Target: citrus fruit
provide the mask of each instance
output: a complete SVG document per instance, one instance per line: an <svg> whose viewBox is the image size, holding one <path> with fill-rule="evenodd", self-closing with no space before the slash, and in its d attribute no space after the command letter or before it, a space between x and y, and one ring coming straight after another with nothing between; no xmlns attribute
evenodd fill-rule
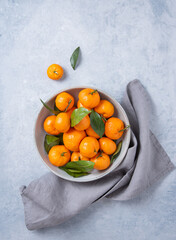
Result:
<svg viewBox="0 0 176 240"><path fill-rule="evenodd" d="M45 120L43 126L45 131L49 134L54 135L58 135L60 132L55 128L55 124L56 116L52 115L53 116L48 116Z"/></svg>
<svg viewBox="0 0 176 240"><path fill-rule="evenodd" d="M74 126L75 129L79 131L86 130L90 125L90 119L88 115L86 115L79 123Z"/></svg>
<svg viewBox="0 0 176 240"><path fill-rule="evenodd" d="M67 111L71 109L74 105L74 100L73 96L66 92L61 92L63 93L58 94L55 100L56 107L61 111Z"/></svg>
<svg viewBox="0 0 176 240"><path fill-rule="evenodd" d="M124 129L124 125L123 121L118 118L112 117L108 119L105 124L105 135L109 138L115 140L119 139L123 134L123 131L120 130Z"/></svg>
<svg viewBox="0 0 176 240"><path fill-rule="evenodd" d="M86 137L86 135L85 131L77 131L76 129L72 128L70 128L69 131L63 134L63 141L65 146L71 151L79 151L79 146L82 139Z"/></svg>
<svg viewBox="0 0 176 240"><path fill-rule="evenodd" d="M82 104L87 108L93 108L97 106L99 104L100 100L100 96L97 90L92 89L88 88L87 88L85 89L84 89L80 91L78 96L79 98L79 100L81 103Z"/></svg>
<svg viewBox="0 0 176 240"><path fill-rule="evenodd" d="M70 151L63 145L55 145L57 146L53 146L50 150L48 155L49 157L50 162L54 165L58 167L65 165L68 161L69 163L70 157Z"/></svg>
<svg viewBox="0 0 176 240"><path fill-rule="evenodd" d="M90 112L91 108L89 108L85 107L78 99L77 106L78 108L82 107L88 109Z"/></svg>
<svg viewBox="0 0 176 240"><path fill-rule="evenodd" d="M84 156L79 152L73 152L71 156L71 161L77 161L82 160L89 161L89 158L88 158Z"/></svg>
<svg viewBox="0 0 176 240"><path fill-rule="evenodd" d="M68 114L64 112L59 113L56 117L55 123L55 127L58 131L63 133L68 131L70 128L70 118Z"/></svg>
<svg viewBox="0 0 176 240"><path fill-rule="evenodd" d="M64 72L62 67L60 65L56 64L53 64L49 66L47 70L47 74L49 78L53 80L57 80L61 78L62 78Z"/></svg>
<svg viewBox="0 0 176 240"><path fill-rule="evenodd" d="M86 157L90 158L94 157L97 153L99 149L99 143L97 139L93 137L85 137L81 142L79 148L81 154Z"/></svg>
<svg viewBox="0 0 176 240"><path fill-rule="evenodd" d="M105 153L109 155L113 154L115 152L117 147L116 148L116 143L112 140L106 137L103 137L99 139L100 149Z"/></svg>
<svg viewBox="0 0 176 240"><path fill-rule="evenodd" d="M114 113L114 106L109 101L105 100L100 100L100 102L98 106L94 108L94 110L105 118L107 118L111 117Z"/></svg>
<svg viewBox="0 0 176 240"><path fill-rule="evenodd" d="M104 170L109 167L110 163L110 159L108 155L104 153L100 153L96 154L93 158L92 157L90 161L94 162L95 164L94 163L94 168L98 170Z"/></svg>
<svg viewBox="0 0 176 240"><path fill-rule="evenodd" d="M97 138L98 139L101 137L95 132L91 126L91 124L86 130L87 135L93 137Z"/></svg>

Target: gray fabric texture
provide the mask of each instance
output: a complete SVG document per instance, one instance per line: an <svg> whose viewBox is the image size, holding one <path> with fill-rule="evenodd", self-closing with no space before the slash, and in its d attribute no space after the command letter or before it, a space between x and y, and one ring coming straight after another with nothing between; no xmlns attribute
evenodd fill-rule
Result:
<svg viewBox="0 0 176 240"><path fill-rule="evenodd" d="M128 116L131 125L132 133L130 145L124 160L120 166L108 175L96 181L84 183L80 183L67 181L56 176L52 173L47 174L38 179L31 182L28 187L22 186L20 190L24 206L25 218L26 227L30 230L54 226L66 221L94 202L104 197L119 201L128 200L136 197L143 191L157 180L165 176L175 168L168 156L154 135L149 128L150 110L150 100L146 91L139 80L134 80L127 85L126 92L122 102L122 105Z"/></svg>

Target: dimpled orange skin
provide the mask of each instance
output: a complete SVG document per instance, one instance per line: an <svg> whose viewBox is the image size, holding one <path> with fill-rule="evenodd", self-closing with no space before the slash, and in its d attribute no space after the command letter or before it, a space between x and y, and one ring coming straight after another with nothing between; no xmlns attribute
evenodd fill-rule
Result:
<svg viewBox="0 0 176 240"><path fill-rule="evenodd" d="M55 145L57 146L53 146L50 150L48 155L50 162L54 165L58 167L63 166L67 163L68 163L70 159L70 155L71 155L69 150L63 145Z"/></svg>
<svg viewBox="0 0 176 240"><path fill-rule="evenodd" d="M116 148L116 143L112 140L106 137L103 137L99 139L100 149L105 153L109 155L113 154L115 152L117 147Z"/></svg>
<svg viewBox="0 0 176 240"><path fill-rule="evenodd" d="M114 106L109 101L105 100L100 100L100 102L98 106L94 108L95 111L101 115L103 115L103 117L108 118L110 118L114 113Z"/></svg>
<svg viewBox="0 0 176 240"><path fill-rule="evenodd" d="M100 101L100 96L98 92L99 91L97 91L93 89L88 88L81 90L79 93L78 98L79 96L79 101L87 108L93 108L97 106L98 106L98 105Z"/></svg>
<svg viewBox="0 0 176 240"><path fill-rule="evenodd" d="M85 137L81 142L79 148L81 154L86 157L91 158L95 156L98 152L99 148L99 143L97 139L93 137Z"/></svg>
<svg viewBox="0 0 176 240"><path fill-rule="evenodd" d="M123 131L119 132L120 130L124 129L124 125L123 121L118 118L113 117L111 118L110 118L106 121L105 126L105 135L109 138L115 140L119 139L123 134Z"/></svg>
<svg viewBox="0 0 176 240"><path fill-rule="evenodd" d="M88 158L84 156L79 152L73 152L71 156L71 161L79 161L80 160L89 161L89 158Z"/></svg>
<svg viewBox="0 0 176 240"><path fill-rule="evenodd" d="M89 160L95 163L94 165L94 168L98 170L104 170L110 166L110 159L108 155L104 153L98 153L97 155L90 159L92 160ZM101 154L103 156L98 156Z"/></svg>
<svg viewBox="0 0 176 240"><path fill-rule="evenodd" d="M59 113L56 117L55 124L55 128L62 133L67 132L70 128L70 118L68 114L64 112Z"/></svg>
<svg viewBox="0 0 176 240"><path fill-rule="evenodd" d="M60 65L56 64L53 64L49 66L47 70L47 74L49 78L53 80L57 80L61 78L62 78L64 72L62 67Z"/></svg>
<svg viewBox="0 0 176 240"><path fill-rule="evenodd" d="M86 132L88 136L95 137L97 139L101 138L100 137L93 129L91 126L91 124L88 128L87 130L86 128Z"/></svg>
<svg viewBox="0 0 176 240"><path fill-rule="evenodd" d="M61 111L65 111L65 109L66 109L68 105L70 100L71 100L71 102L67 110L67 111L71 109L74 105L74 100L73 96L66 92L61 92L63 93L58 94L55 100L56 107Z"/></svg>
<svg viewBox="0 0 176 240"><path fill-rule="evenodd" d="M73 107L66 113L70 116L68 117L71 118L72 111L73 112L76 108L77 107Z"/></svg>
<svg viewBox="0 0 176 240"><path fill-rule="evenodd" d="M80 143L82 140L82 139L86 137L86 135L85 131L78 131L73 128L70 128L69 131L63 134L63 141L65 146L71 151L79 151L79 147Z"/></svg>
<svg viewBox="0 0 176 240"><path fill-rule="evenodd" d="M60 132L55 128L55 124L56 116L52 115L53 116L48 116L45 120L43 126L45 131L49 134L54 135L58 135Z"/></svg>
<svg viewBox="0 0 176 240"><path fill-rule="evenodd" d="M90 111L92 109L90 108L85 107L78 99L77 106L78 108L82 107L85 108Z"/></svg>
<svg viewBox="0 0 176 240"><path fill-rule="evenodd" d="M86 130L90 125L90 119L88 115L86 115L78 124L74 126L75 129L79 131Z"/></svg>

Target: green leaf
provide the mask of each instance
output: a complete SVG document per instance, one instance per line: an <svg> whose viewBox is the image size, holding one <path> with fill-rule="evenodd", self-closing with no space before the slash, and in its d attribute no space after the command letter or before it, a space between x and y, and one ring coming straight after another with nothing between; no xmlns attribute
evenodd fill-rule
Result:
<svg viewBox="0 0 176 240"><path fill-rule="evenodd" d="M72 127L78 124L84 117L90 113L92 112L88 110L85 108L81 107L77 109L76 109L72 112L71 119L71 127Z"/></svg>
<svg viewBox="0 0 176 240"><path fill-rule="evenodd" d="M92 111L90 115L90 122L91 126L96 133L101 137L102 137L105 131L105 125L101 117L98 113L93 110Z"/></svg>
<svg viewBox="0 0 176 240"><path fill-rule="evenodd" d="M122 145L122 141L120 141L117 146L116 150L112 156L111 159L111 164L114 162L119 155L121 150Z"/></svg>
<svg viewBox="0 0 176 240"><path fill-rule="evenodd" d="M52 109L40 99L40 100L46 109L47 109L52 113L56 115L60 113L62 111L56 111Z"/></svg>
<svg viewBox="0 0 176 240"><path fill-rule="evenodd" d="M80 50L80 47L76 48L72 54L71 59L70 57L70 62L73 69L75 70L76 65L78 58Z"/></svg>
<svg viewBox="0 0 176 240"><path fill-rule="evenodd" d="M61 140L61 136L59 137L48 135L46 133L44 143L44 147L46 152L49 153L50 150L53 146L58 145L60 144Z"/></svg>
<svg viewBox="0 0 176 240"><path fill-rule="evenodd" d="M54 111L59 112L57 113L61 112L56 106L55 102L54 105Z"/></svg>
<svg viewBox="0 0 176 240"><path fill-rule="evenodd" d="M84 176L89 174L89 173L93 168L95 163L94 163L90 161L89 161L79 160L81 161L69 162L64 166L60 167L58 167L68 173L70 175L74 177L79 177Z"/></svg>
<svg viewBox="0 0 176 240"><path fill-rule="evenodd" d="M81 171L82 172L88 172L92 170L94 166L94 162L84 160L80 160L78 161L72 162L68 162L64 167L68 169L72 169Z"/></svg>
<svg viewBox="0 0 176 240"><path fill-rule="evenodd" d="M60 167L60 169L64 170L66 173L76 178L79 177L88 175L90 173L78 171L71 170L73 169L68 169L64 167Z"/></svg>

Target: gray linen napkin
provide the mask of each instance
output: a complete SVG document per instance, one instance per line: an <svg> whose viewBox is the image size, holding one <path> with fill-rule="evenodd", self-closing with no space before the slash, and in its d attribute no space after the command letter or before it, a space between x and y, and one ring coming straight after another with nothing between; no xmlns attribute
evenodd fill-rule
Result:
<svg viewBox="0 0 176 240"><path fill-rule="evenodd" d="M28 187L24 186L20 188L22 198L24 206L25 216L25 222L28 229L31 230L47 227L54 226L67 220L94 202L104 197L110 198L116 200L128 200L134 198L157 180L165 176L175 168L168 156L158 141L149 128L150 105L150 101L145 90L139 80L134 80L127 85L126 93L124 97L122 105L128 115L132 130L132 134L130 146L124 160L120 166L111 173L101 179L92 182L82 183L72 182L64 180L54 175L53 173L49 173L30 183Z"/></svg>

